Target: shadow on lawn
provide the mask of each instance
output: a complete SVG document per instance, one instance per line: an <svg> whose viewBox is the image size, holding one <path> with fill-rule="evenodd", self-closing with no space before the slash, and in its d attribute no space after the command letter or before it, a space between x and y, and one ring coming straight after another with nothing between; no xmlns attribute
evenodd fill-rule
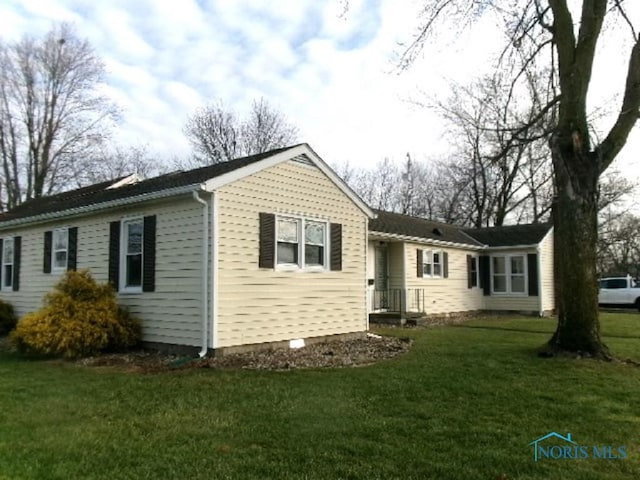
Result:
<svg viewBox="0 0 640 480"><path fill-rule="evenodd" d="M496 326L478 325L474 325L456 324L451 327L458 328L490 330L507 331L511 332L530 333L552 335L554 330L536 330L514 327ZM602 338L625 339L640 339L640 335L625 335L607 334L603 333Z"/></svg>

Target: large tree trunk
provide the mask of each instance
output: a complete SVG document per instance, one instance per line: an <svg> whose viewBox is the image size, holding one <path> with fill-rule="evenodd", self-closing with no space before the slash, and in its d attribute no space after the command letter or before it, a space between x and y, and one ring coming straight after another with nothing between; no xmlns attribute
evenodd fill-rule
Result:
<svg viewBox="0 0 640 480"><path fill-rule="evenodd" d="M566 129L555 134L551 141L552 156L555 172L556 197L553 215L554 220L556 301L558 317L557 330L547 345L554 354L559 351L578 352L601 358L609 358L608 350L601 340L598 313L598 293L596 263L597 227L597 208L599 164L594 153L581 151L584 143L576 130Z"/></svg>

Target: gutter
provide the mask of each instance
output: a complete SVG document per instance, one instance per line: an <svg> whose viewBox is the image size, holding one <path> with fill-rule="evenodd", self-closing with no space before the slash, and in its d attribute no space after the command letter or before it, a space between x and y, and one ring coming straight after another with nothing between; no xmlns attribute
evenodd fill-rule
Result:
<svg viewBox="0 0 640 480"><path fill-rule="evenodd" d="M208 236L208 230L209 208L208 202L199 197L198 190L192 190L193 199L203 205L203 226L202 253L202 304L201 308L202 312L202 348L198 355L201 358L205 357L208 351L207 340L208 303Z"/></svg>
<svg viewBox="0 0 640 480"><path fill-rule="evenodd" d="M373 231L369 231L367 236L382 239L389 239L402 241L406 241L428 245L440 246L444 246L461 249L482 250L486 249L487 245L477 244L469 244L433 239L429 239L421 237L417 237L398 234L393 234L385 232Z"/></svg>
<svg viewBox="0 0 640 480"><path fill-rule="evenodd" d="M17 226L30 225L42 223L61 218L84 215L116 207L145 202L194 192L194 190L202 190L202 184L192 184L187 186L175 187L158 191L151 192L135 196L108 201L76 208L42 214L0 222L0 230L5 230Z"/></svg>

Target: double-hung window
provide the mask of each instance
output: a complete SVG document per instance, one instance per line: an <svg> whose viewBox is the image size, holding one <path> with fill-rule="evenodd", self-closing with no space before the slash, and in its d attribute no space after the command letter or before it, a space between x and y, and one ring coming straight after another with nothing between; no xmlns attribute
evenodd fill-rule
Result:
<svg viewBox="0 0 640 480"><path fill-rule="evenodd" d="M281 265L299 265L299 240L300 220L296 219L283 218L279 218L277 225L278 229L277 238L277 263Z"/></svg>
<svg viewBox="0 0 640 480"><path fill-rule="evenodd" d="M138 291L142 288L143 250L143 219L136 219L123 221L123 242L122 240L123 250L121 271L122 279L121 284L125 290Z"/></svg>
<svg viewBox="0 0 640 480"><path fill-rule="evenodd" d="M525 293L525 256L510 256L510 285L511 293Z"/></svg>
<svg viewBox="0 0 640 480"><path fill-rule="evenodd" d="M3 242L2 263L2 288L8 288L13 286L13 282L14 260L14 238L5 238Z"/></svg>
<svg viewBox="0 0 640 480"><path fill-rule="evenodd" d="M319 221L300 218L278 217L277 222L277 229L276 264L283 267L302 268L327 268L327 254L328 232L327 223Z"/></svg>
<svg viewBox="0 0 640 480"><path fill-rule="evenodd" d="M423 277L442 277L442 251L427 250L423 250Z"/></svg>
<svg viewBox="0 0 640 480"><path fill-rule="evenodd" d="M307 221L305 224L305 263L307 266L320 267L324 267L326 262L325 260L326 230L327 232L326 223L321 222Z"/></svg>
<svg viewBox="0 0 640 480"><path fill-rule="evenodd" d="M526 278L525 255L507 255L505 256L496 256L492 257L492 288L494 293L517 294L526 294Z"/></svg>
<svg viewBox="0 0 640 480"><path fill-rule="evenodd" d="M469 269L470 269L469 273L470 277L469 282L470 287L477 287L479 282L478 281L478 256L470 256L469 265Z"/></svg>
<svg viewBox="0 0 640 480"><path fill-rule="evenodd" d="M54 271L63 271L67 270L68 260L68 249L69 245L68 240L68 229L65 228L53 230L52 237L52 266Z"/></svg>

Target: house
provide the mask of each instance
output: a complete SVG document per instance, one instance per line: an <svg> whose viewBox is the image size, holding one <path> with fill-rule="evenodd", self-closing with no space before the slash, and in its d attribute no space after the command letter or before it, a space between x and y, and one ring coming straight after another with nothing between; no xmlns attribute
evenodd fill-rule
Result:
<svg viewBox="0 0 640 480"><path fill-rule="evenodd" d="M306 339L319 339L337 335L360 334L368 329L366 298L367 223L374 213L324 162L306 143L193 170L177 172L142 181L134 175L43 198L31 200L0 216L2 264L0 275L0 297L14 305L19 316L40 307L42 298L68 269L89 269L97 280L114 284L120 302L143 322L143 339L147 344L198 348L203 356L208 350L232 350L241 347L288 342L298 346Z"/></svg>
<svg viewBox="0 0 640 480"><path fill-rule="evenodd" d="M375 320L390 316L412 317L439 316L478 311L515 311L546 315L554 310L553 263L553 228L547 224L522 225L476 229L467 229L414 217L376 210L376 218L370 220L367 262L368 294L369 311Z"/></svg>

